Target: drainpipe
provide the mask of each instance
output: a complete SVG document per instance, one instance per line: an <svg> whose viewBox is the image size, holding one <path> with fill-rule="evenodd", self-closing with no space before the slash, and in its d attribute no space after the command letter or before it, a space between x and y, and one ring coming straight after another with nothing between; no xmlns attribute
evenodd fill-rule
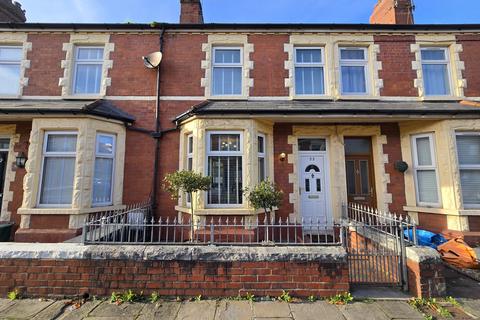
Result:
<svg viewBox="0 0 480 320"><path fill-rule="evenodd" d="M153 173L152 200L152 211L149 217L146 218L149 223L157 208L158 176L158 164L160 157L160 141L162 134L160 119L160 98L161 74L160 76L161 69L161 65L157 69L157 77L156 100L156 104L155 127L155 131L152 136L155 140L154 163ZM164 42L165 26L163 26L160 36L160 52L163 53L164 46Z"/></svg>

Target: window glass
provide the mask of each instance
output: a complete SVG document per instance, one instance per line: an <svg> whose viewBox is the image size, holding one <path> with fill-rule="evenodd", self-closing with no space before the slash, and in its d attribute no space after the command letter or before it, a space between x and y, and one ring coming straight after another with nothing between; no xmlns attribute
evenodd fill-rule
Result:
<svg viewBox="0 0 480 320"><path fill-rule="evenodd" d="M362 160L359 162L360 168L360 172L361 194L366 195L370 193L369 179L368 168L368 161Z"/></svg>
<svg viewBox="0 0 480 320"><path fill-rule="evenodd" d="M473 207L477 208L480 204L480 135L477 133L459 133L456 137L457 152L458 156L460 175L460 179L463 204L465 208Z"/></svg>
<svg viewBox="0 0 480 320"><path fill-rule="evenodd" d="M10 140L8 139L0 139L0 149L3 150L9 150L10 142Z"/></svg>
<svg viewBox="0 0 480 320"><path fill-rule="evenodd" d="M103 69L103 58L104 50L103 48L89 47L77 47L76 50L75 70L74 85L74 94L99 94L101 86Z"/></svg>
<svg viewBox="0 0 480 320"><path fill-rule="evenodd" d="M340 62L341 84L341 88L342 94L354 95L361 94L365 94L368 92L367 85L367 67L368 63L366 55L366 49L360 48L340 48Z"/></svg>
<svg viewBox="0 0 480 320"><path fill-rule="evenodd" d="M300 48L295 49L295 91L297 95L321 95L325 94L324 73L324 68L322 60L322 48L316 48L308 49Z"/></svg>
<svg viewBox="0 0 480 320"><path fill-rule="evenodd" d="M322 58L321 49L296 49L296 62L299 63L320 63L322 62Z"/></svg>
<svg viewBox="0 0 480 320"><path fill-rule="evenodd" d="M213 62L213 76L212 95L242 95L242 84L243 80L242 73L243 68L241 58L241 49L237 48L214 48L213 53L214 57Z"/></svg>
<svg viewBox="0 0 480 320"><path fill-rule="evenodd" d="M443 48L434 48L430 49L421 49L422 68L424 83L425 95L436 96L436 95L451 95L451 89L449 71L449 63L447 53L447 49Z"/></svg>
<svg viewBox="0 0 480 320"><path fill-rule="evenodd" d="M264 181L266 178L266 159L265 161L266 155L265 151L266 149L265 142L265 138L263 135L259 135L258 138L258 160L259 182Z"/></svg>
<svg viewBox="0 0 480 320"><path fill-rule="evenodd" d="M348 155L366 155L370 154L371 151L371 147L370 138L345 138L345 154Z"/></svg>
<svg viewBox="0 0 480 320"><path fill-rule="evenodd" d="M75 157L77 134L51 133L45 133L45 142L46 146L43 155L43 165L39 204L42 206L66 206L72 203L73 184L74 180L75 166L76 157Z"/></svg>
<svg viewBox="0 0 480 320"><path fill-rule="evenodd" d="M207 154L208 162L208 174L212 179L212 184L207 196L209 205L237 205L242 204L243 200L242 190L243 186L242 179L243 173L243 156L241 152L242 149L240 144L241 138L241 134L231 134L209 133L210 145L210 149Z"/></svg>
<svg viewBox="0 0 480 320"><path fill-rule="evenodd" d="M20 84L21 62L23 54L22 48L16 47L10 47L0 47L0 95L18 95L20 91Z"/></svg>
<svg viewBox="0 0 480 320"><path fill-rule="evenodd" d="M113 202L112 196L113 190L113 178L115 154L115 143L116 137L113 135L101 134L97 134L96 143L96 151L95 166L93 184L93 205L111 205Z"/></svg>
<svg viewBox="0 0 480 320"><path fill-rule="evenodd" d="M437 168L435 156L433 148L434 143L433 134L424 134L422 135L417 135L412 137L412 148L414 159L413 168L415 180L415 184L417 195L417 205L439 205L439 191L437 177Z"/></svg>
<svg viewBox="0 0 480 320"><path fill-rule="evenodd" d="M348 193L350 195L356 194L355 175L355 161L349 160L348 161L347 159L346 164L347 187Z"/></svg>
<svg viewBox="0 0 480 320"><path fill-rule="evenodd" d="M432 165L432 161L430 145L430 138L428 137L424 137L422 138L418 138L416 139L417 149L417 157L418 165L422 166L426 165L427 166Z"/></svg>
<svg viewBox="0 0 480 320"><path fill-rule="evenodd" d="M298 145L299 147L299 151L326 151L326 140L324 139L299 139Z"/></svg>
<svg viewBox="0 0 480 320"><path fill-rule="evenodd" d="M344 60L364 60L365 58L365 51L361 49L341 49L341 59Z"/></svg>
<svg viewBox="0 0 480 320"><path fill-rule="evenodd" d="M420 202L429 203L438 203L438 191L436 179L436 172L433 170L419 170L417 173L417 180L419 192L419 198Z"/></svg>

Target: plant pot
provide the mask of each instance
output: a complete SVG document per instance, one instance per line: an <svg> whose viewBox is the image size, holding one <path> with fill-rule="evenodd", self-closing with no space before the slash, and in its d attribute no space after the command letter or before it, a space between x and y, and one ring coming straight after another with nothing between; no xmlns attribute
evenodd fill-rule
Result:
<svg viewBox="0 0 480 320"><path fill-rule="evenodd" d="M9 242L10 240L11 231L14 224L9 222L7 223L0 223L0 242Z"/></svg>

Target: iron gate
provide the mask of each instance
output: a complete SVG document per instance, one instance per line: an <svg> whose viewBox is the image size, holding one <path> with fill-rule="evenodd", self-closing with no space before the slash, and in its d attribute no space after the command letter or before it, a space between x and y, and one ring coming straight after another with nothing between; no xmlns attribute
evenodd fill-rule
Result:
<svg viewBox="0 0 480 320"><path fill-rule="evenodd" d="M347 205L348 221L346 228L346 238L344 242L348 254L350 283L354 285L387 286L395 286L407 290L406 246L416 244L416 227L414 222L407 218L389 213L382 213L377 210L356 204L352 203Z"/></svg>

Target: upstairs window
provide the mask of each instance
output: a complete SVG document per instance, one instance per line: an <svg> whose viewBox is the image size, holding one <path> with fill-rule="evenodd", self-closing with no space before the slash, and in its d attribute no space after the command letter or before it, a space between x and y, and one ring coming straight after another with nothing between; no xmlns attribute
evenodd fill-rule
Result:
<svg viewBox="0 0 480 320"><path fill-rule="evenodd" d="M242 94L242 71L243 69L242 48L213 48L213 78L212 95L217 96L233 96Z"/></svg>
<svg viewBox="0 0 480 320"><path fill-rule="evenodd" d="M99 133L96 140L96 149L95 166L93 186L93 199L92 203L94 206L109 205L113 204L112 194L113 196L113 184L115 156L115 142L116 138L114 135Z"/></svg>
<svg viewBox="0 0 480 320"><path fill-rule="evenodd" d="M424 86L426 96L446 96L451 95L451 84L449 67L448 50L445 48L425 48L421 50L422 67Z"/></svg>
<svg viewBox="0 0 480 320"><path fill-rule="evenodd" d="M209 132L208 137L207 157L208 167L208 176L212 177L212 184L207 196L208 200L208 205L213 207L238 205L242 205L242 192L243 186L242 182L243 170L243 160L242 133L238 132Z"/></svg>
<svg viewBox="0 0 480 320"><path fill-rule="evenodd" d="M480 133L476 132L471 132L469 133L457 133L456 137L458 161L459 161L460 179L462 192L463 204L465 208L480 208Z"/></svg>
<svg viewBox="0 0 480 320"><path fill-rule="evenodd" d="M67 207L72 204L72 199L74 180L76 155L77 133L73 132L46 132L43 149L43 158L39 205L41 207Z"/></svg>
<svg viewBox="0 0 480 320"><path fill-rule="evenodd" d="M266 161L266 144L265 135L261 134L259 134L257 140L258 138L258 164L259 182L261 182L265 180L267 176Z"/></svg>
<svg viewBox="0 0 480 320"><path fill-rule="evenodd" d="M295 91L296 95L325 95L324 74L324 67L323 48L295 48Z"/></svg>
<svg viewBox="0 0 480 320"><path fill-rule="evenodd" d="M10 46L0 46L0 95L9 96L14 96L19 95L20 91L21 64L23 52L22 47Z"/></svg>
<svg viewBox="0 0 480 320"><path fill-rule="evenodd" d="M73 93L77 95L96 95L100 93L104 59L104 47L76 47L75 52L74 70Z"/></svg>
<svg viewBox="0 0 480 320"><path fill-rule="evenodd" d="M366 48L340 48L340 61L341 93L344 95L364 95L368 94L368 54Z"/></svg>
<svg viewBox="0 0 480 320"><path fill-rule="evenodd" d="M417 205L432 206L439 206L440 202L436 159L434 149L434 141L433 134L423 134L419 135L412 136L413 168L415 181L417 200Z"/></svg>

